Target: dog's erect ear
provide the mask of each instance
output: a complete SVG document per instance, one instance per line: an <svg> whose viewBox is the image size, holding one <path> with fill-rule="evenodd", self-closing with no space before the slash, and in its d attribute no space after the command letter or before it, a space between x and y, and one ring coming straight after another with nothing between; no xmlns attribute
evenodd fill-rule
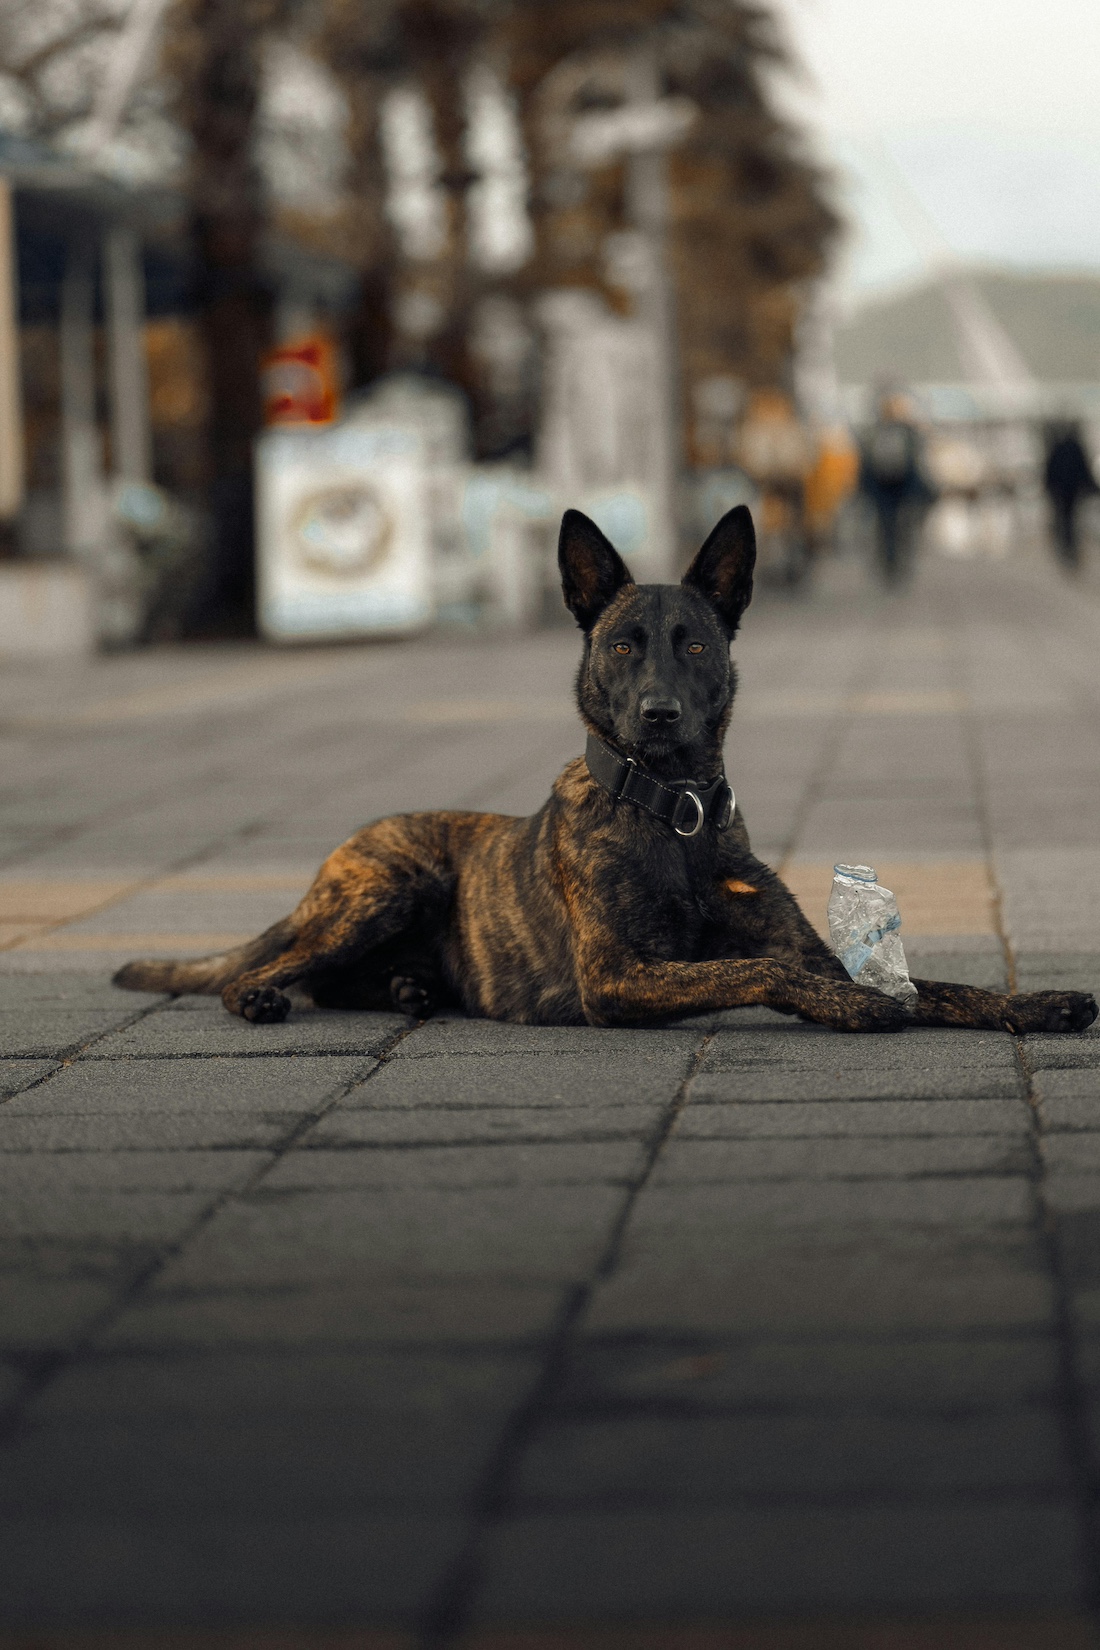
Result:
<svg viewBox="0 0 1100 1650"><path fill-rule="evenodd" d="M565 511L560 530L558 553L565 603L583 630L588 632L620 588L633 582L632 576L618 553L593 521L576 509Z"/></svg>
<svg viewBox="0 0 1100 1650"><path fill-rule="evenodd" d="M749 604L752 594L752 578L756 555L755 534L751 515L746 505L739 505L725 514L712 531L682 580L684 586L696 589L712 603L731 636L735 634L742 614Z"/></svg>

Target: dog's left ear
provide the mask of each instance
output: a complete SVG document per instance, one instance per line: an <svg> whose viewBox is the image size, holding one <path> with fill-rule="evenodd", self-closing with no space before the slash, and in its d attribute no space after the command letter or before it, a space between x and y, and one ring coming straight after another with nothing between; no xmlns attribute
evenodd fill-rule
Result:
<svg viewBox="0 0 1100 1650"><path fill-rule="evenodd" d="M725 514L712 531L681 581L683 585L697 590L712 603L731 637L736 633L742 614L751 601L753 572L756 555L755 534L751 515L746 505L739 505Z"/></svg>
<svg viewBox="0 0 1100 1650"><path fill-rule="evenodd" d="M590 631L601 613L621 587L635 582L621 557L594 522L580 511L569 509L564 514L560 530L558 554L565 603L585 632Z"/></svg>

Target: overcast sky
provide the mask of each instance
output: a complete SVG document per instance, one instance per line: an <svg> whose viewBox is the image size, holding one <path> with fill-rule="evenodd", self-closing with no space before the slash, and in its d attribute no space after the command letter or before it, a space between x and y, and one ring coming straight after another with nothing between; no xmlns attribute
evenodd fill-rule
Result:
<svg viewBox="0 0 1100 1650"><path fill-rule="evenodd" d="M844 175L844 203L855 224L841 271L841 285L849 297L893 286L920 273L922 266L922 207L952 251L963 258L1034 267L1100 267L1100 0L857 0L775 0L805 74L785 95L817 133L819 146Z"/></svg>

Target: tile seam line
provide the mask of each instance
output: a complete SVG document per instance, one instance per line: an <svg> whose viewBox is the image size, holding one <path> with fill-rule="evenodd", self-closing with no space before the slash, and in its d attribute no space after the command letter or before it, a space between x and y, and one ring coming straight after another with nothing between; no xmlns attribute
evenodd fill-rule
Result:
<svg viewBox="0 0 1100 1650"><path fill-rule="evenodd" d="M542 1367L529 1393L507 1421L473 1499L468 1534L427 1601L416 1637L419 1650L444 1650L459 1643L469 1627L473 1603L480 1582L484 1542L509 1496L512 1476L526 1442L539 1423L548 1401L561 1386L571 1342L598 1286L615 1268L630 1217L686 1104L691 1087L716 1033L707 1031L693 1053L687 1069L651 1135L644 1165L630 1185L587 1279L569 1288L546 1346Z"/></svg>
<svg viewBox="0 0 1100 1650"><path fill-rule="evenodd" d="M45 1059L53 1062L51 1069L42 1074L24 1087L0 1098L0 1111L11 1100L20 1099L42 1087L61 1071L70 1067L103 1040L120 1032L128 1031L161 1008L167 1000L161 993L153 1003L140 1005L119 1023L96 1033L66 1055L27 1055L14 1057L21 1059Z"/></svg>
<svg viewBox="0 0 1100 1650"><path fill-rule="evenodd" d="M1068 1476L1077 1502L1080 1557L1088 1591L1086 1601L1094 1626L1100 1628L1100 1477L1088 1415L1086 1388L1079 1365L1079 1347L1066 1260L1061 1239L1059 1219L1048 1200L1045 1188L1047 1173L1041 1150L1042 1131L1039 1101L1034 1092L1034 1072L1025 1037L1013 1038L1017 1058L1026 1086L1031 1119L1030 1142L1032 1165L1031 1183L1037 1233L1044 1254L1053 1292L1053 1329L1058 1361L1057 1397L1059 1421Z"/></svg>
<svg viewBox="0 0 1100 1650"><path fill-rule="evenodd" d="M1034 1089L1034 1072L1025 1038L1015 1035L1011 1041L1030 1113L1029 1143L1031 1159L1030 1182L1034 1224L1053 1294L1052 1332L1058 1361L1056 1409L1067 1473L1076 1501L1078 1550L1087 1590L1086 1602L1094 1627L1100 1626L1100 1483L1093 1454L1066 1266L1056 1217L1045 1192L1046 1169L1041 1150L1040 1112ZM1017 988L1016 960L1004 919L1004 899L995 857L986 760L980 744L978 718L972 695L967 694L960 721L974 791L975 807L993 893L993 914L1005 961L1009 993ZM962 625L955 611L942 619L949 639L951 668L958 688L967 691Z"/></svg>
<svg viewBox="0 0 1100 1650"><path fill-rule="evenodd" d="M386 1064L394 1048L419 1027L421 1021L401 1027L380 1048L372 1068L336 1086L326 1101L300 1117L275 1146L267 1149L267 1161L257 1167L242 1185L219 1190L173 1242L158 1245L156 1254L105 1307L89 1321L75 1341L58 1356L47 1356L28 1374L8 1403L0 1411L0 1444L18 1428L23 1409L61 1373L94 1349L95 1340L131 1305L138 1301L150 1282L234 1199L248 1196L314 1125L328 1115L347 1095L370 1081Z"/></svg>

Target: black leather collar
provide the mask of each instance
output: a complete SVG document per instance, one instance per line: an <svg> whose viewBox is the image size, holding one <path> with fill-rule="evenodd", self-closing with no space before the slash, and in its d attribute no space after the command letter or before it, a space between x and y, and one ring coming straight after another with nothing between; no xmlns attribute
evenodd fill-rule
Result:
<svg viewBox="0 0 1100 1650"><path fill-rule="evenodd" d="M590 733L586 744L585 759L590 775L615 797L634 803L673 828L678 835L689 838L697 835L706 823L713 823L718 830L725 830L731 822L736 804L734 794L723 774L706 787L691 779L659 781L640 767L634 759L623 755Z"/></svg>

